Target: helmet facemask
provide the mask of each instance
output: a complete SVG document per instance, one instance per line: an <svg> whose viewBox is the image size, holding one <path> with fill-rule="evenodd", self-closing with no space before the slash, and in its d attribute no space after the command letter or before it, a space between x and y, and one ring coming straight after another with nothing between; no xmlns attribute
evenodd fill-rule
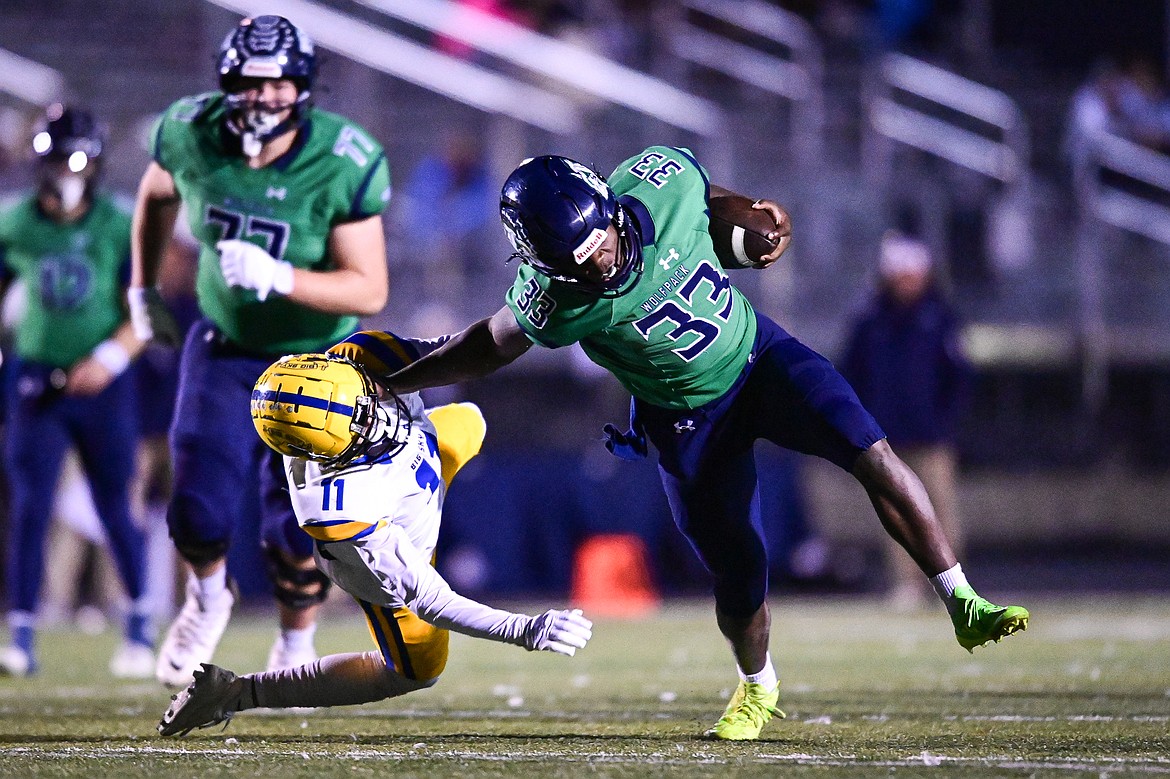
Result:
<svg viewBox="0 0 1170 779"><path fill-rule="evenodd" d="M289 104L268 104L259 99L251 99L242 86L239 91L229 92L224 99L228 111L228 129L240 137L244 155L250 157L258 156L266 142L302 125L307 115L307 110L311 103L311 93L298 85L298 94L296 100ZM281 116L287 111L287 116Z"/></svg>
<svg viewBox="0 0 1170 779"><path fill-rule="evenodd" d="M372 465L378 461L391 458L404 448L409 438L411 427L410 416L405 404L396 394L386 391L387 396L383 402L379 402L377 395L364 396L359 399L350 428L354 437L350 447L333 459L325 461L328 466L335 469Z"/></svg>

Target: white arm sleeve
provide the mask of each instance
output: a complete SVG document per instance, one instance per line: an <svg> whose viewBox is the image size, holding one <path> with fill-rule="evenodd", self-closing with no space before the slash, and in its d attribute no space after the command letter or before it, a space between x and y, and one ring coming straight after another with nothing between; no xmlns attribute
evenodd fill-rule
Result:
<svg viewBox="0 0 1170 779"><path fill-rule="evenodd" d="M397 557L398 593L407 606L418 616L432 625L478 638L484 638L525 647L525 631L531 622L532 617L492 608L456 593L411 543L400 527L390 525L391 538L387 539L393 546L393 553ZM389 550L379 550L379 557Z"/></svg>

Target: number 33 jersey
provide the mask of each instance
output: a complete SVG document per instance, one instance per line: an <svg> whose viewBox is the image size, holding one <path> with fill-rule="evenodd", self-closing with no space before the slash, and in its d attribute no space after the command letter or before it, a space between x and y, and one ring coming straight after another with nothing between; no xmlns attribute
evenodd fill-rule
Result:
<svg viewBox="0 0 1170 779"><path fill-rule="evenodd" d="M201 311L233 342L264 355L320 351L356 330L358 318L314 312L275 295L260 303L254 291L229 287L221 274L216 243L225 239L243 239L259 245L274 257L290 262L295 267L321 271L332 268L327 251L330 232L334 226L382 214L390 200L390 174L383 149L364 129L341 116L312 108L291 149L272 163L259 169L249 168L237 137L225 127L224 94L212 92L179 100L166 111L154 128L152 152L154 160L172 176L187 210L188 225L201 246L197 282L197 296Z"/></svg>
<svg viewBox="0 0 1170 779"><path fill-rule="evenodd" d="M643 273L627 282L616 297L598 297L538 273L528 265L522 265L506 299L520 326L534 342L553 348L579 342L590 359L613 374L632 395L657 406L676 409L694 408L725 394L745 367L756 333L756 317L746 298L732 285L716 257L709 233L708 195L710 187L706 173L687 150L656 145L620 164L608 180L611 188L638 223L643 249Z"/></svg>

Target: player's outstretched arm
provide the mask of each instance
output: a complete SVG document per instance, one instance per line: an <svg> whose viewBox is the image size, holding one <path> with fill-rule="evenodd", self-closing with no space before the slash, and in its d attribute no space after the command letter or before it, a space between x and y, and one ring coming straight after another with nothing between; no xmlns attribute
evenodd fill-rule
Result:
<svg viewBox="0 0 1170 779"><path fill-rule="evenodd" d="M476 322L450 339L447 343L430 354L388 377L384 383L398 394L405 394L432 387L442 386L485 376L512 362L529 349L532 343L516 321L510 309L505 305L492 316Z"/></svg>
<svg viewBox="0 0 1170 779"><path fill-rule="evenodd" d="M392 581L393 594L401 598L414 613L432 625L474 637L522 646L530 651L548 651L570 656L585 646L591 637L592 623L578 610L550 610L538 616L530 616L493 608L456 593L412 544L401 529L391 525L381 547L373 553L385 566L392 562L397 571L380 570L381 577Z"/></svg>

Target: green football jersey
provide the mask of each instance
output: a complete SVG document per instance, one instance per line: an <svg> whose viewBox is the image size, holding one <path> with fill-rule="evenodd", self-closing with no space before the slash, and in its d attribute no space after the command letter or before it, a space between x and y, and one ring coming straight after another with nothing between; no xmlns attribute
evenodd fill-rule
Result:
<svg viewBox="0 0 1170 779"><path fill-rule="evenodd" d="M506 300L523 329L534 342L553 348L579 342L589 358L612 373L634 396L658 406L677 409L694 408L723 395L744 370L756 335L756 317L748 301L731 283L717 259L707 230L709 183L706 172L686 149L656 146L620 164L608 180L615 193L633 213L641 229L644 265L641 275L627 283L620 296L602 299L551 279L523 264Z"/></svg>
<svg viewBox="0 0 1170 779"><path fill-rule="evenodd" d="M125 318L124 289L128 279L131 216L129 205L98 194L86 216L73 224L60 224L45 216L31 195L0 207L0 253L9 272L26 283L27 308L16 330L15 351L23 359L66 368L91 352L97 344L111 336Z"/></svg>
<svg viewBox="0 0 1170 779"><path fill-rule="evenodd" d="M213 92L179 100L166 111L155 129L153 155L158 164L172 175L187 209L190 226L201 247L196 290L200 309L230 340L252 351L273 355L322 350L355 330L359 318L317 312L274 295L261 302L254 291L228 285L221 272L215 244L220 240L239 238L257 243L275 257L303 269L326 270L332 267L326 248L332 226L382 213L390 199L390 174L383 149L364 129L338 115L312 108L291 150L276 161L260 169L249 168L239 148L239 139L224 127L225 110L223 93Z"/></svg>

